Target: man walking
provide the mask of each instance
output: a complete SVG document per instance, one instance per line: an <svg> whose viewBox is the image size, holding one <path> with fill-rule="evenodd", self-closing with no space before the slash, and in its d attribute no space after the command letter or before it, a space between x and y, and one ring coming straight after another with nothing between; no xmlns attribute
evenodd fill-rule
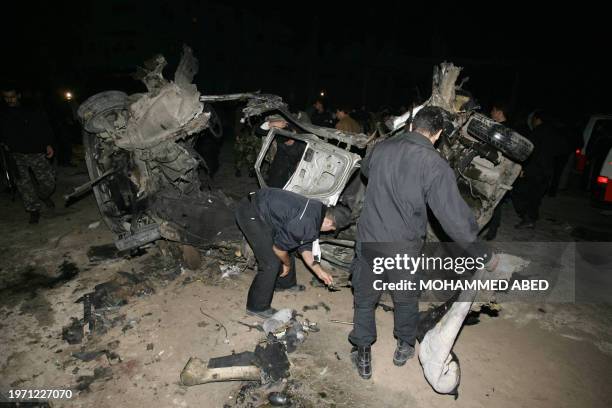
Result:
<svg viewBox="0 0 612 408"><path fill-rule="evenodd" d="M378 243L379 256L394 256L398 249L412 257L419 256L425 239L427 226L427 205L431 209L445 231L453 240L466 246L476 242L478 229L473 213L460 195L453 172L448 163L433 148L443 129L443 115L441 109L436 107L425 107L415 115L412 125L412 131L406 131L378 144L362 162L361 171L368 179L363 207L358 224L356 255L351 267L354 296L354 325L348 340L354 345L353 356L359 375L366 380L372 376L371 355L371 345L376 339L375 309L382 293L374 288L374 281L382 278L391 283L398 283L407 276L403 271L389 270L382 275L374 275L370 261L372 243ZM403 366L414 354L415 339L418 320L418 297L413 291L398 291L391 292L394 305L394 334L398 341L393 358L394 365ZM393 243L392 248L385 253L385 244L380 243ZM472 248L474 252L485 251L485 248Z"/></svg>
<svg viewBox="0 0 612 408"><path fill-rule="evenodd" d="M22 198L26 210L30 215L29 224L37 224L40 218L41 200L48 208L53 208L54 204L50 197L55 188L55 173L48 160L53 157L54 151L51 145L52 137L52 132L49 122L42 111L33 108L21 106L21 94L13 88L3 90L2 95L7 107L0 115L0 139L5 143L12 155L18 172L16 184ZM30 172L34 176L33 180Z"/></svg>

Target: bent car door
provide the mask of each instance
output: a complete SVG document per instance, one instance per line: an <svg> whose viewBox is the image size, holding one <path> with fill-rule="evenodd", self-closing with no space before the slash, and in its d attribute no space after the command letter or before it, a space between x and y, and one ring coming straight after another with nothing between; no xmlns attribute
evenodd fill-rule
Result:
<svg viewBox="0 0 612 408"><path fill-rule="evenodd" d="M336 204L344 188L351 176L358 167L361 159L359 155L326 142L312 134L302 133L294 133L279 129L271 128L264 140L255 165L255 169L261 187L267 186L268 175L265 171L275 167L271 163L282 158L274 157L277 153L279 144L284 143L294 147L302 155L294 162L282 164L289 167L287 181L283 180L285 189L320 201L327 205L332 206Z"/></svg>

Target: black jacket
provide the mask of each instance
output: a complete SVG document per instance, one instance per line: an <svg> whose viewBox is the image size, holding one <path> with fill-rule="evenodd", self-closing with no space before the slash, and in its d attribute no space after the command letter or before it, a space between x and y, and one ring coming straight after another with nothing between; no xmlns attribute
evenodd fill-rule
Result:
<svg viewBox="0 0 612 408"><path fill-rule="evenodd" d="M319 112L315 109L310 113L310 119L312 124L318 126L332 128L334 127L334 121L331 114L327 111Z"/></svg>
<svg viewBox="0 0 612 408"><path fill-rule="evenodd" d="M310 199L295 193L276 188L263 188L256 193L254 198L257 211L261 217L273 230L273 242L280 249L290 251L297 249L301 252L312 249L312 242L318 239L326 208L322 203L316 200Z"/></svg>
<svg viewBox="0 0 612 408"><path fill-rule="evenodd" d="M53 135L51 127L47 117L43 111L29 107L19 106L21 107L3 109L0 113L0 140L7 145L10 151L18 153L41 153L46 152L46 147L53 144Z"/></svg>
<svg viewBox="0 0 612 408"><path fill-rule="evenodd" d="M428 205L448 236L465 247L477 242L478 227L473 213L461 196L457 186L455 175L449 165L438 153L431 142L424 136L415 132L403 132L377 145L361 163L361 171L368 179L363 208L358 223L358 242L404 242L420 244L425 240L427 228L427 207ZM480 255L488 252L488 248L483 245L478 247L476 252Z"/></svg>

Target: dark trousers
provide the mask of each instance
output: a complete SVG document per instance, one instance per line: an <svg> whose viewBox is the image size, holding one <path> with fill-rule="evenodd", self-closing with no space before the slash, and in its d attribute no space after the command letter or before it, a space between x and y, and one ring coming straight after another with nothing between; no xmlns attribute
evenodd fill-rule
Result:
<svg viewBox="0 0 612 408"><path fill-rule="evenodd" d="M502 214L502 207L504 203L508 198L509 194L504 195L494 210L491 218L487 226L487 230L486 237L488 239L494 239L501 224Z"/></svg>
<svg viewBox="0 0 612 408"><path fill-rule="evenodd" d="M291 269L287 277L278 277L282 270L280 260L273 251L273 230L259 215L254 205L247 199L243 199L236 210L236 220L240 228L254 252L258 266L257 272L248 292L247 309L255 311L262 311L270 308L275 288L289 288L296 285L295 257L291 254Z"/></svg>
<svg viewBox="0 0 612 408"><path fill-rule="evenodd" d="M349 341L356 346L368 346L375 342L377 337L375 314L375 310L383 291L374 290L373 284L375 280L381 279L389 283L398 282L407 277L406 272L387 271L380 275L374 274L368 262L360 256L356 256L351 264L352 284L354 291L354 306L353 329L349 335ZM394 336L414 346L418 321L418 297L413 292L405 291L391 291L394 308Z"/></svg>
<svg viewBox="0 0 612 408"><path fill-rule="evenodd" d="M568 154L565 154L554 157L554 171L550 181L550 184L548 188L548 195L552 197L556 196L557 192L559 189L562 175L563 175L566 164L568 161L570 156Z"/></svg>
<svg viewBox="0 0 612 408"><path fill-rule="evenodd" d="M536 175L532 176L528 176L518 179L514 186L512 196L513 204L517 213L522 219L535 222L539 217L539 208L543 197L546 191L550 181L550 176L546 175Z"/></svg>
<svg viewBox="0 0 612 408"><path fill-rule="evenodd" d="M490 239L494 239L501 224L502 213L502 209L503 199L495 208L493 212L492 216L488 224L488 229L486 234L486 238Z"/></svg>
<svg viewBox="0 0 612 408"><path fill-rule="evenodd" d="M49 198L55 189L55 172L49 161L44 153L13 153L13 155L18 173L16 183L17 188L21 195L26 211L31 212L41 210L41 200Z"/></svg>

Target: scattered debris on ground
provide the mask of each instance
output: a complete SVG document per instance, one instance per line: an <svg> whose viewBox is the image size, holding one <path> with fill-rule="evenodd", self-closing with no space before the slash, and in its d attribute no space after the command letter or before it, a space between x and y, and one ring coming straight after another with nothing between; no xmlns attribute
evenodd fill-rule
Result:
<svg viewBox="0 0 612 408"><path fill-rule="evenodd" d="M257 406L268 403L274 406L289 406L292 400L289 395L289 388L290 366L288 354L296 351L298 345L304 342L308 333L320 331L317 324L306 319L301 322L297 320L299 316L295 310L289 309L282 309L261 323L254 325L242 322L237 322L251 329L256 329L266 336L252 351L246 351L225 356L212 358L205 362L196 357L190 358L180 375L181 383L186 386L192 386L221 381L248 381L241 389L235 400L236 406Z"/></svg>
<svg viewBox="0 0 612 408"><path fill-rule="evenodd" d="M303 306L302 311L305 312L312 310L318 310L320 306L322 308L328 313L332 310L331 309L325 302L319 302L318 304L314 305L307 305Z"/></svg>

